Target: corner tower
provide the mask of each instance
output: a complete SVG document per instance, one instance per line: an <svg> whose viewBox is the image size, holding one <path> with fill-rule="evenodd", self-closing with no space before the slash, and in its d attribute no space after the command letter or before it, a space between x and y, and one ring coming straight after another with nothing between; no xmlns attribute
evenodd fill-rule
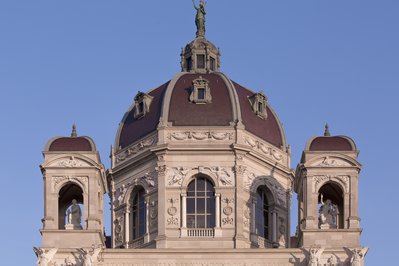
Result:
<svg viewBox="0 0 399 266"><path fill-rule="evenodd" d="M298 194L299 212L299 246L303 246L308 247L316 245L328 248L336 248L344 246L354 248L360 246L360 219L358 213L358 183L361 166L357 160L358 151L354 142L351 138L344 136L331 136L327 124L324 136L314 137L309 140L303 153L301 161L297 168L296 173L295 190Z"/></svg>
<svg viewBox="0 0 399 266"><path fill-rule="evenodd" d="M44 184L44 211L43 226L41 231L42 235L42 248L87 248L104 244L104 234L103 230L104 224L104 215L103 210L104 202L103 195L107 190L105 180L105 172L95 145L92 139L88 137L78 137L74 126L70 137L57 137L50 140L47 144L43 153L44 157L44 161L41 167Z"/></svg>

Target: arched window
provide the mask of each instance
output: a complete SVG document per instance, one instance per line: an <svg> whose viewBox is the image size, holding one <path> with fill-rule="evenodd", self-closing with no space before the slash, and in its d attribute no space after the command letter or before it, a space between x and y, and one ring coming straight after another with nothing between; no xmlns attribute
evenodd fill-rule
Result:
<svg viewBox="0 0 399 266"><path fill-rule="evenodd" d="M319 213L319 227L322 229L329 229L344 228L343 207L343 191L336 183L330 182L325 184L320 188L319 193L318 201Z"/></svg>
<svg viewBox="0 0 399 266"><path fill-rule="evenodd" d="M58 195L59 229L82 229L82 225L83 211L84 210L83 205L83 192L81 188L77 185L73 183L68 183L61 188Z"/></svg>
<svg viewBox="0 0 399 266"><path fill-rule="evenodd" d="M142 187L138 187L133 190L132 195L130 202L131 206L131 223L131 240L134 240L139 238L143 236L146 232L146 214L145 193L144 189Z"/></svg>
<svg viewBox="0 0 399 266"><path fill-rule="evenodd" d="M199 176L189 183L187 191L187 228L211 228L215 227L215 196L214 187L211 181L204 177Z"/></svg>
<svg viewBox="0 0 399 266"><path fill-rule="evenodd" d="M271 223L270 214L270 209L269 211L270 204L268 198L268 191L267 187L263 186L260 186L257 190L256 195L255 218L255 222L256 234L266 239L269 239L270 235L270 227Z"/></svg>

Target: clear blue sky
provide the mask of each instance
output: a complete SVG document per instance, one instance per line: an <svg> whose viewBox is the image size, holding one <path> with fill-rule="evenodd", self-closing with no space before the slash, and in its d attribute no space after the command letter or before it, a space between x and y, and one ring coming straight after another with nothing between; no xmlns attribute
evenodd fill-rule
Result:
<svg viewBox="0 0 399 266"><path fill-rule="evenodd" d="M2 236L0 256L4 265L34 265L35 257L31 247L42 243L39 231L43 214L43 185L39 165L43 159L41 153L47 140L56 135L68 135L72 124L77 123L79 134L88 135L95 139L104 164L109 167L109 149L114 140L118 124L138 90L146 91L169 80L179 70L180 48L193 39L195 31L193 6L190 0L147 0L143 1L123 0L0 0L0 87L1 157L2 213L0 220ZM257 0L247 1L207 0L207 37L222 49L222 71L234 80L257 91L263 90L282 121L293 153L292 168L296 167L307 139L322 133L325 122L329 122L332 134L344 134L354 138L361 152L359 159L364 166L360 178L360 213L363 230L362 244L370 247L366 265L381 265L378 261L382 259L386 265L394 265L398 233L399 209L397 205L399 178L397 168L398 135L399 43L399 1L395 0L301 0ZM11 259L17 259L18 263L11 263Z"/></svg>

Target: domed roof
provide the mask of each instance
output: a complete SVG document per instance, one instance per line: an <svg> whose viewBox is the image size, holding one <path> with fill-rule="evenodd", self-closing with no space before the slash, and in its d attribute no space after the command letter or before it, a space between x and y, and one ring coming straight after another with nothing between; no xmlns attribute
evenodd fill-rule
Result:
<svg viewBox="0 0 399 266"><path fill-rule="evenodd" d="M329 130L328 125L326 125L324 136L320 136L311 138L307 143L306 148L306 150L313 151L355 151L357 150L355 142L350 138L346 136L331 136Z"/></svg>
<svg viewBox="0 0 399 266"><path fill-rule="evenodd" d="M56 137L52 139L46 144L45 151L62 152L76 151L83 152L87 151L88 152L96 151L96 148L94 142L90 137L84 136L78 137L76 133L76 128L74 124L71 135L70 137Z"/></svg>
<svg viewBox="0 0 399 266"><path fill-rule="evenodd" d="M156 131L158 126L163 123L170 127L233 127L240 123L244 126L246 130L260 138L279 148L285 145L285 137L280 122L263 94L256 93L232 81L221 72L199 73L183 72L178 74L171 80L146 94L139 92L133 104L125 115L120 124L116 141L116 147L124 148L144 137L152 132ZM194 88L197 83L207 88L207 92L202 92L207 96L199 102L195 102ZM263 115L253 108L258 95L263 101L257 101L256 108L261 108L261 104L264 103L264 110ZM149 100L140 107L139 98L145 102L145 96ZM138 109L148 107L141 116Z"/></svg>

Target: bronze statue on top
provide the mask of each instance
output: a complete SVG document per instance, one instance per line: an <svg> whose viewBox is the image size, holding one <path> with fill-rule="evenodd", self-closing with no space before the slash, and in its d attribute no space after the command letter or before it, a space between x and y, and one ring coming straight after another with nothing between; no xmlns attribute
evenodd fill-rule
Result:
<svg viewBox="0 0 399 266"><path fill-rule="evenodd" d="M197 7L194 1L195 0L192 0L194 7L197 11L195 22L197 28L196 37L204 37L205 35L205 17L206 13L205 8L205 2L202 0L200 0L200 2L199 7Z"/></svg>

